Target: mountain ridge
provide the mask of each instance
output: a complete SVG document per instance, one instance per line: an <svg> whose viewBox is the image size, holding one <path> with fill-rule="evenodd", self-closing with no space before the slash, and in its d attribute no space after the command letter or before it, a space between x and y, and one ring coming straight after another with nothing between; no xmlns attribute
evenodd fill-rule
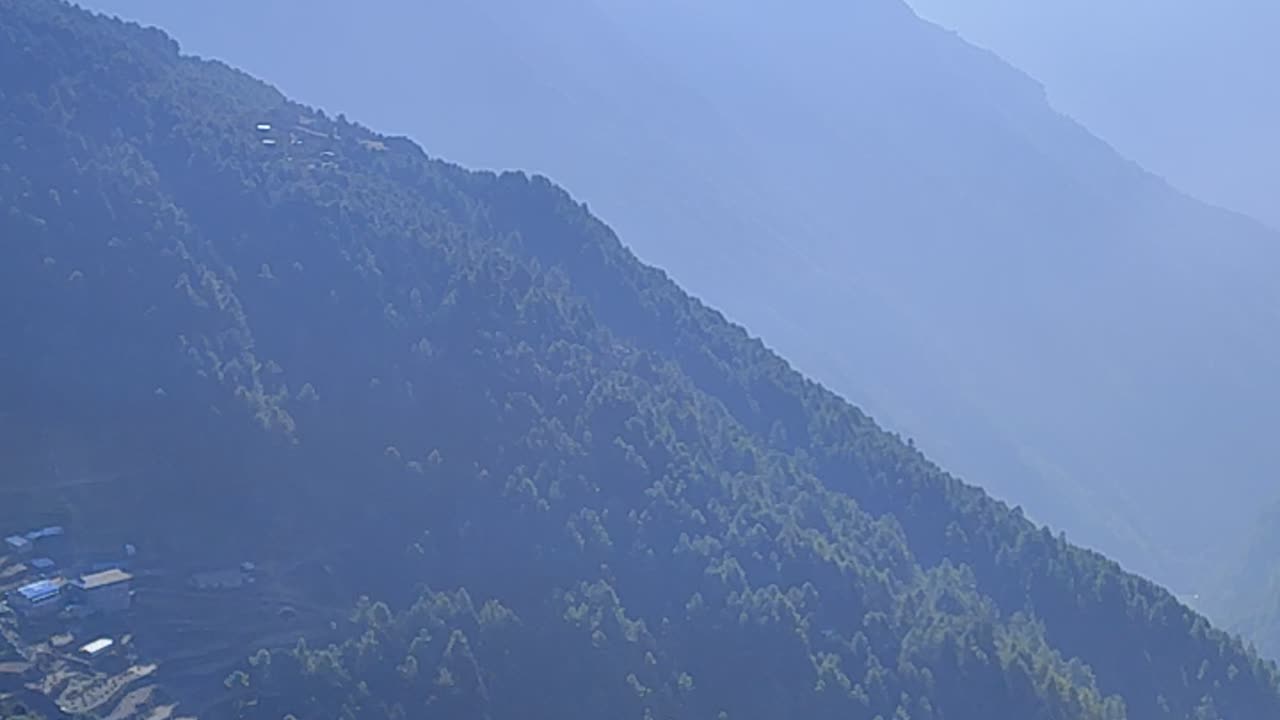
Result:
<svg viewBox="0 0 1280 720"><path fill-rule="evenodd" d="M611 218L646 259L772 341L787 357L944 458L947 464L1082 542L1120 557L1127 566L1193 593L1212 588L1213 569L1240 544L1238 517L1253 510L1248 499L1273 494L1265 474L1266 442L1256 430L1271 423L1277 350L1262 340L1276 323L1266 270L1276 264L1275 235L1236 216L1194 204L1047 105L1041 84L941 29L916 21L900 2L849 8L819 2L807 16L827 19L814 42L787 44L815 22L774 16L773 4L747 11L721 4L599 4L565 1L528 9L378 6L397 26L343 14L340 3L306 10L302 42L316 42L333 21L355 25L344 47L385 59L380 73L359 80L337 59L292 75L303 94L354 99L400 126L404 106L425 108L414 132L474 166L529 167L551 173ZM444 66L471 41L491 48L477 71L433 76L422 93L441 100L439 108L394 89L416 87L412 68ZM261 48L239 47L257 66L297 67ZM1181 416L1217 416L1220 426L1195 429ZM454 110L479 103L496 109L480 118ZM718 43L695 43L698 33L723 26ZM1212 482L1231 482L1232 492L1208 492ZM360 45L364 36L386 38L376 48ZM1099 508L1133 508L1099 518ZM411 42L420 27L430 42ZM211 34L208 44L236 45Z"/></svg>
<svg viewBox="0 0 1280 720"><path fill-rule="evenodd" d="M1119 7L1103 3L1048 3L1030 10L1005 3L972 2L954 5L915 0L912 6L927 19L959 29L970 41L993 49L1054 85L1054 104L1086 120L1100 134L1128 148L1131 154L1205 200L1255 216L1274 228L1280 221L1266 196L1255 190L1269 185L1267 159L1275 158L1275 149L1265 138L1280 109L1276 94L1265 89L1264 77L1271 50L1265 39L1280 24L1280 15L1268 3L1249 0L1216 6L1212 11L1193 7L1168 8L1155 3L1134 3ZM1095 36L1089 52L1071 38L1088 28Z"/></svg>
<svg viewBox="0 0 1280 720"><path fill-rule="evenodd" d="M122 525L186 552L252 543L280 557L331 549L337 598L365 590L390 602L365 604L328 644L261 653L235 678L265 703L248 715L341 707L358 717L379 717L427 700L476 718L532 703L540 715L584 713L613 706L631 713L766 716L773 710L965 718L1003 711L1046 717L1227 717L1280 711L1276 670L1155 586L1041 528L941 469L648 266L566 192L537 175L473 173L428 158L414 145L288 102L272 89L224 66L183 59L166 35L87 16L58 2L2 0L0 61L26 71L0 79L2 126L16 141L0 159L5 236L17 239L1 271L0 329L30 351L5 368L15 413L71 432L124 438L112 451L160 458L174 471L140 477ZM267 146L254 126L267 121L281 133ZM571 648L566 666L548 651L554 639ZM245 537L218 537L233 518ZM419 667L450 683L416 682ZM521 684L518 668L543 671ZM410 585L430 581L418 600Z"/></svg>

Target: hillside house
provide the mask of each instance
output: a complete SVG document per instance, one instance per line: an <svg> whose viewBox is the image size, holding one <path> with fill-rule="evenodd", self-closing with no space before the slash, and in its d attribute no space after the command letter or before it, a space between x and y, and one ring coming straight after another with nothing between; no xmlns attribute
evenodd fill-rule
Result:
<svg viewBox="0 0 1280 720"><path fill-rule="evenodd" d="M90 658L96 658L101 656L114 646L114 640L110 638L100 638L86 644L79 649L82 654Z"/></svg>
<svg viewBox="0 0 1280 720"><path fill-rule="evenodd" d="M64 528L60 526L50 526L28 532L22 537L29 543L29 547L33 550L38 550L43 556L63 554L67 548L67 538Z"/></svg>
<svg viewBox="0 0 1280 720"><path fill-rule="evenodd" d="M65 533L63 526L50 526L26 533L26 539L34 543L39 540L63 537Z"/></svg>
<svg viewBox="0 0 1280 720"><path fill-rule="evenodd" d="M127 610L131 605L131 583L133 576L122 570L115 568L83 576L73 583L78 601L83 603L91 611L109 613Z"/></svg>
<svg viewBox="0 0 1280 720"><path fill-rule="evenodd" d="M32 545L31 541L22 536L14 535L5 538L4 545L5 551L12 554L24 554L32 551Z"/></svg>
<svg viewBox="0 0 1280 720"><path fill-rule="evenodd" d="M63 582L59 579L43 579L25 585L10 593L9 600L10 605L21 614L29 618L43 617L55 614L63 607L65 599L62 593Z"/></svg>

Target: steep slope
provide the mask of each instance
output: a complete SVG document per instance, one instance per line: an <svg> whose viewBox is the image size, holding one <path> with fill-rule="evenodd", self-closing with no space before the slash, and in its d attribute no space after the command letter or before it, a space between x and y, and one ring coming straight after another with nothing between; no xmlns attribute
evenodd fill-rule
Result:
<svg viewBox="0 0 1280 720"><path fill-rule="evenodd" d="M1268 0L1229 0L1215 4L1167 3L1152 0L1116 3L1099 0L1055 0L1032 4L995 0L909 0L922 16L958 31L970 41L989 48L1047 83L1054 105L1077 118L1143 164L1198 197L1254 216L1280 228L1280 212L1271 189L1279 182L1280 148L1272 130L1280 123L1280 91L1270 79L1271 69L1280 62L1273 39L1280 30L1280 7Z"/></svg>
<svg viewBox="0 0 1280 720"><path fill-rule="evenodd" d="M849 716L931 718L1253 718L1280 714L1280 677L1265 663L1157 587L1041 528L945 472L631 255L607 227L545 178L470 172L428 158L414 145L292 103L270 87L222 65L185 58L164 34L95 17L50 0L0 0L0 104L0 219L0 313L5 411L34 437L78 438L85 466L129 475L115 506L55 489L16 440L5 481L31 493L17 512L97 512L97 533L144 537L179 561L198 555L323 556L324 579L300 592L374 596L321 647L259 653L228 681L248 717L404 717L427 711L454 717L709 717Z"/></svg>
<svg viewBox="0 0 1280 720"><path fill-rule="evenodd" d="M360 107L380 126L402 128L470 166L534 168L560 179L612 222L644 259L665 268L683 285L768 339L785 357L918 443L946 465L1080 541L1181 590L1202 592L1218 561L1241 543L1241 519L1274 493L1270 428L1280 420L1280 347L1277 343L1276 237L1250 221L1205 207L1172 191L1050 108L1036 82L917 17L897 0L732 3L620 2L375 3L357 11L347 2L223 3L215 21L178 3L97 4L166 22L200 48L269 74L303 97L335 107ZM347 59L370 57L378 72ZM270 39L288 31L289 47Z"/></svg>
<svg viewBox="0 0 1280 720"><path fill-rule="evenodd" d="M1225 593L1212 599L1217 604L1209 609L1235 631L1243 634L1254 641L1260 653L1271 658L1280 657L1280 504L1267 509L1254 528L1247 551L1239 558L1226 566L1220 579Z"/></svg>

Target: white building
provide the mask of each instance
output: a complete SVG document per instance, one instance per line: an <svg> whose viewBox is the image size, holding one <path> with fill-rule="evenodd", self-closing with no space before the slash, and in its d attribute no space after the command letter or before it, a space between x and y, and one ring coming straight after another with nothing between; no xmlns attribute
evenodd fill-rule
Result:
<svg viewBox="0 0 1280 720"><path fill-rule="evenodd" d="M100 638L86 644L79 649L81 653L91 658L99 657L100 656L114 646L114 640L110 638Z"/></svg>

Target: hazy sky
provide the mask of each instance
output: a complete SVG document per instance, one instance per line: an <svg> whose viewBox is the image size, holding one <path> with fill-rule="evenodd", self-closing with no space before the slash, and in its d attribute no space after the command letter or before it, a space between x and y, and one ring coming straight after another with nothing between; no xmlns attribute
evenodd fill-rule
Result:
<svg viewBox="0 0 1280 720"><path fill-rule="evenodd" d="M909 0L916 12L994 51L1042 82L1056 106L1114 145L1121 152L1200 199L1243 211L1280 228L1280 84L1272 77L1280 62L1280 3L1275 0L1223 0L1213 3L1171 0ZM385 82L370 82L366 93L353 92L349 77L361 67L343 58L393 56L366 41L375 36L386 46L452 41L448 35L407 23L386 23L376 12L350 14L348 4L318 1L304 14L292 3L251 3L263 26L280 28L281 44L265 44L242 26L245 8L210 14L201 4L176 0L87 0L88 7L160 25L179 37L188 51L217 56L271 80L289 94L322 106L339 98L354 102L362 119L386 131L405 123L385 102ZM336 14L348 14L349 34L329 38L333 53L312 53L316 38L306 35L326 32ZM454 3L426 0L421 10L438 14ZM467 61L483 63L484 53L474 48ZM246 5L240 0L227 0L226 5ZM344 88L339 96L331 78Z"/></svg>
<svg viewBox="0 0 1280 720"><path fill-rule="evenodd" d="M1280 61L1280 2L1273 0L909 0L922 16L959 31L966 39L993 50L1043 82L1055 105L1116 146L1120 151L1201 199L1245 211L1280 228L1280 85L1275 76Z"/></svg>

